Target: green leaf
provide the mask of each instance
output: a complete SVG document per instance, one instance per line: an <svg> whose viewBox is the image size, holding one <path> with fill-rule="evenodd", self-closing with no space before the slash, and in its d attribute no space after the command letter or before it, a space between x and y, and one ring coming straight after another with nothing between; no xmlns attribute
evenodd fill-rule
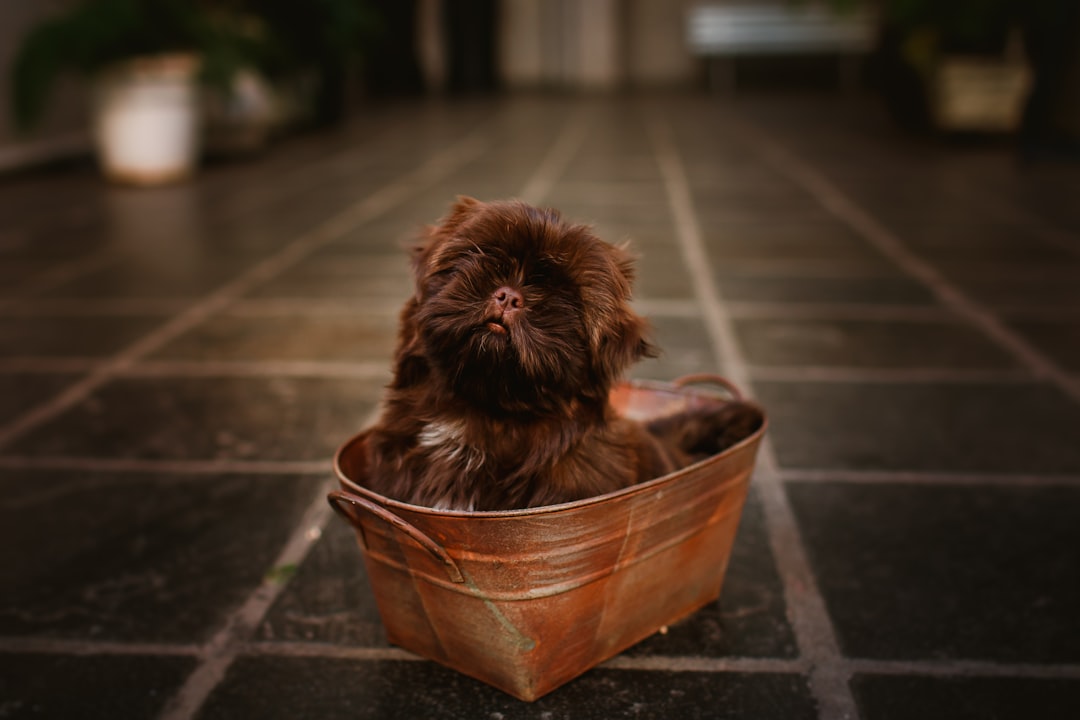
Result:
<svg viewBox="0 0 1080 720"><path fill-rule="evenodd" d="M282 585L288 583L298 570L298 565L290 563L274 567L266 573L263 580L276 584Z"/></svg>

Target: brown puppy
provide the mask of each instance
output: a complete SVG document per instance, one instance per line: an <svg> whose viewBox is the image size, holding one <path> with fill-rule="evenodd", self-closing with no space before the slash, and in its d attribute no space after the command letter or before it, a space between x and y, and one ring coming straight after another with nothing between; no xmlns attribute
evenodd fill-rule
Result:
<svg viewBox="0 0 1080 720"><path fill-rule="evenodd" d="M718 412L676 415L648 426L616 416L607 398L614 383L631 363L656 351L646 338L646 323L631 310L632 259L626 251L598 239L587 226L565 223L556 211L540 209L515 201L485 203L463 197L413 251L416 291L401 313L393 380L386 395L381 418L368 436L369 488L388 497L445 510L503 510L561 503L602 494L665 474L748 436L761 424L761 412L749 404L731 403Z"/></svg>

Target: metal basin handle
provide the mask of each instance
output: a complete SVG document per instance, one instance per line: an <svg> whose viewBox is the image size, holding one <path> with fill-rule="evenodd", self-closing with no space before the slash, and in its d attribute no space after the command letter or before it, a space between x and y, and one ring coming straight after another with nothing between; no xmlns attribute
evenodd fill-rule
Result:
<svg viewBox="0 0 1080 720"><path fill-rule="evenodd" d="M456 563L441 545L417 528L389 510L358 495L336 489L328 494L328 500L333 509L355 524L359 521L354 513L358 510L362 510L382 520L404 533L426 550L443 564L450 579L456 583L464 583L464 578Z"/></svg>
<svg viewBox="0 0 1080 720"><path fill-rule="evenodd" d="M739 388L729 380L720 375L708 373L701 373L682 376L672 382L677 387L683 387L696 384L711 384L718 385L725 389L731 396L734 401L741 401L745 398Z"/></svg>

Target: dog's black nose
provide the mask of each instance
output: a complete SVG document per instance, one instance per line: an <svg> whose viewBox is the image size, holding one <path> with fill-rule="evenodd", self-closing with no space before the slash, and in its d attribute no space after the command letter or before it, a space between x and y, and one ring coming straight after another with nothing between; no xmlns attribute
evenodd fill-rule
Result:
<svg viewBox="0 0 1080 720"><path fill-rule="evenodd" d="M524 299L521 293L517 290L508 286L504 286L499 288L493 293L493 297L497 306L505 313L515 311L521 309L524 305Z"/></svg>

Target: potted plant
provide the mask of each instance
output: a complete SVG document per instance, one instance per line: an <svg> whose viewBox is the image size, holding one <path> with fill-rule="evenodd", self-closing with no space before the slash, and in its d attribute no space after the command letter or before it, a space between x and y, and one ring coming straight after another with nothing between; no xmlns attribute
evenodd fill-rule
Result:
<svg viewBox="0 0 1080 720"><path fill-rule="evenodd" d="M266 48L267 38L256 18L243 14L235 3L192 0L77 0L30 31L18 48L12 68L12 108L17 127L27 130L39 120L60 73L75 71L92 80L94 145L104 174L110 179L134 184L156 184L186 177L195 169L199 152L201 87L208 84L226 88L236 70L255 63Z"/></svg>
<svg viewBox="0 0 1080 720"><path fill-rule="evenodd" d="M868 4L877 10L880 26L877 60L878 78L891 112L900 123L910 128L952 131L1007 131L1017 128L1030 83L1031 72L1023 51L1022 30L1030 30L1030 8L1046 5L1046 0L1028 0L1024 4L1013 0L825 0L834 10L844 11ZM1058 0L1066 4L1075 0Z"/></svg>
<svg viewBox="0 0 1080 720"><path fill-rule="evenodd" d="M1012 131L1019 125L1022 107L1030 84L1030 72L1023 53L1020 27L1021 19L1012 0L954 0L947 2L932 0L884 0L885 25L894 31L897 58L915 78L922 94L921 103L925 110L927 123L941 131Z"/></svg>

